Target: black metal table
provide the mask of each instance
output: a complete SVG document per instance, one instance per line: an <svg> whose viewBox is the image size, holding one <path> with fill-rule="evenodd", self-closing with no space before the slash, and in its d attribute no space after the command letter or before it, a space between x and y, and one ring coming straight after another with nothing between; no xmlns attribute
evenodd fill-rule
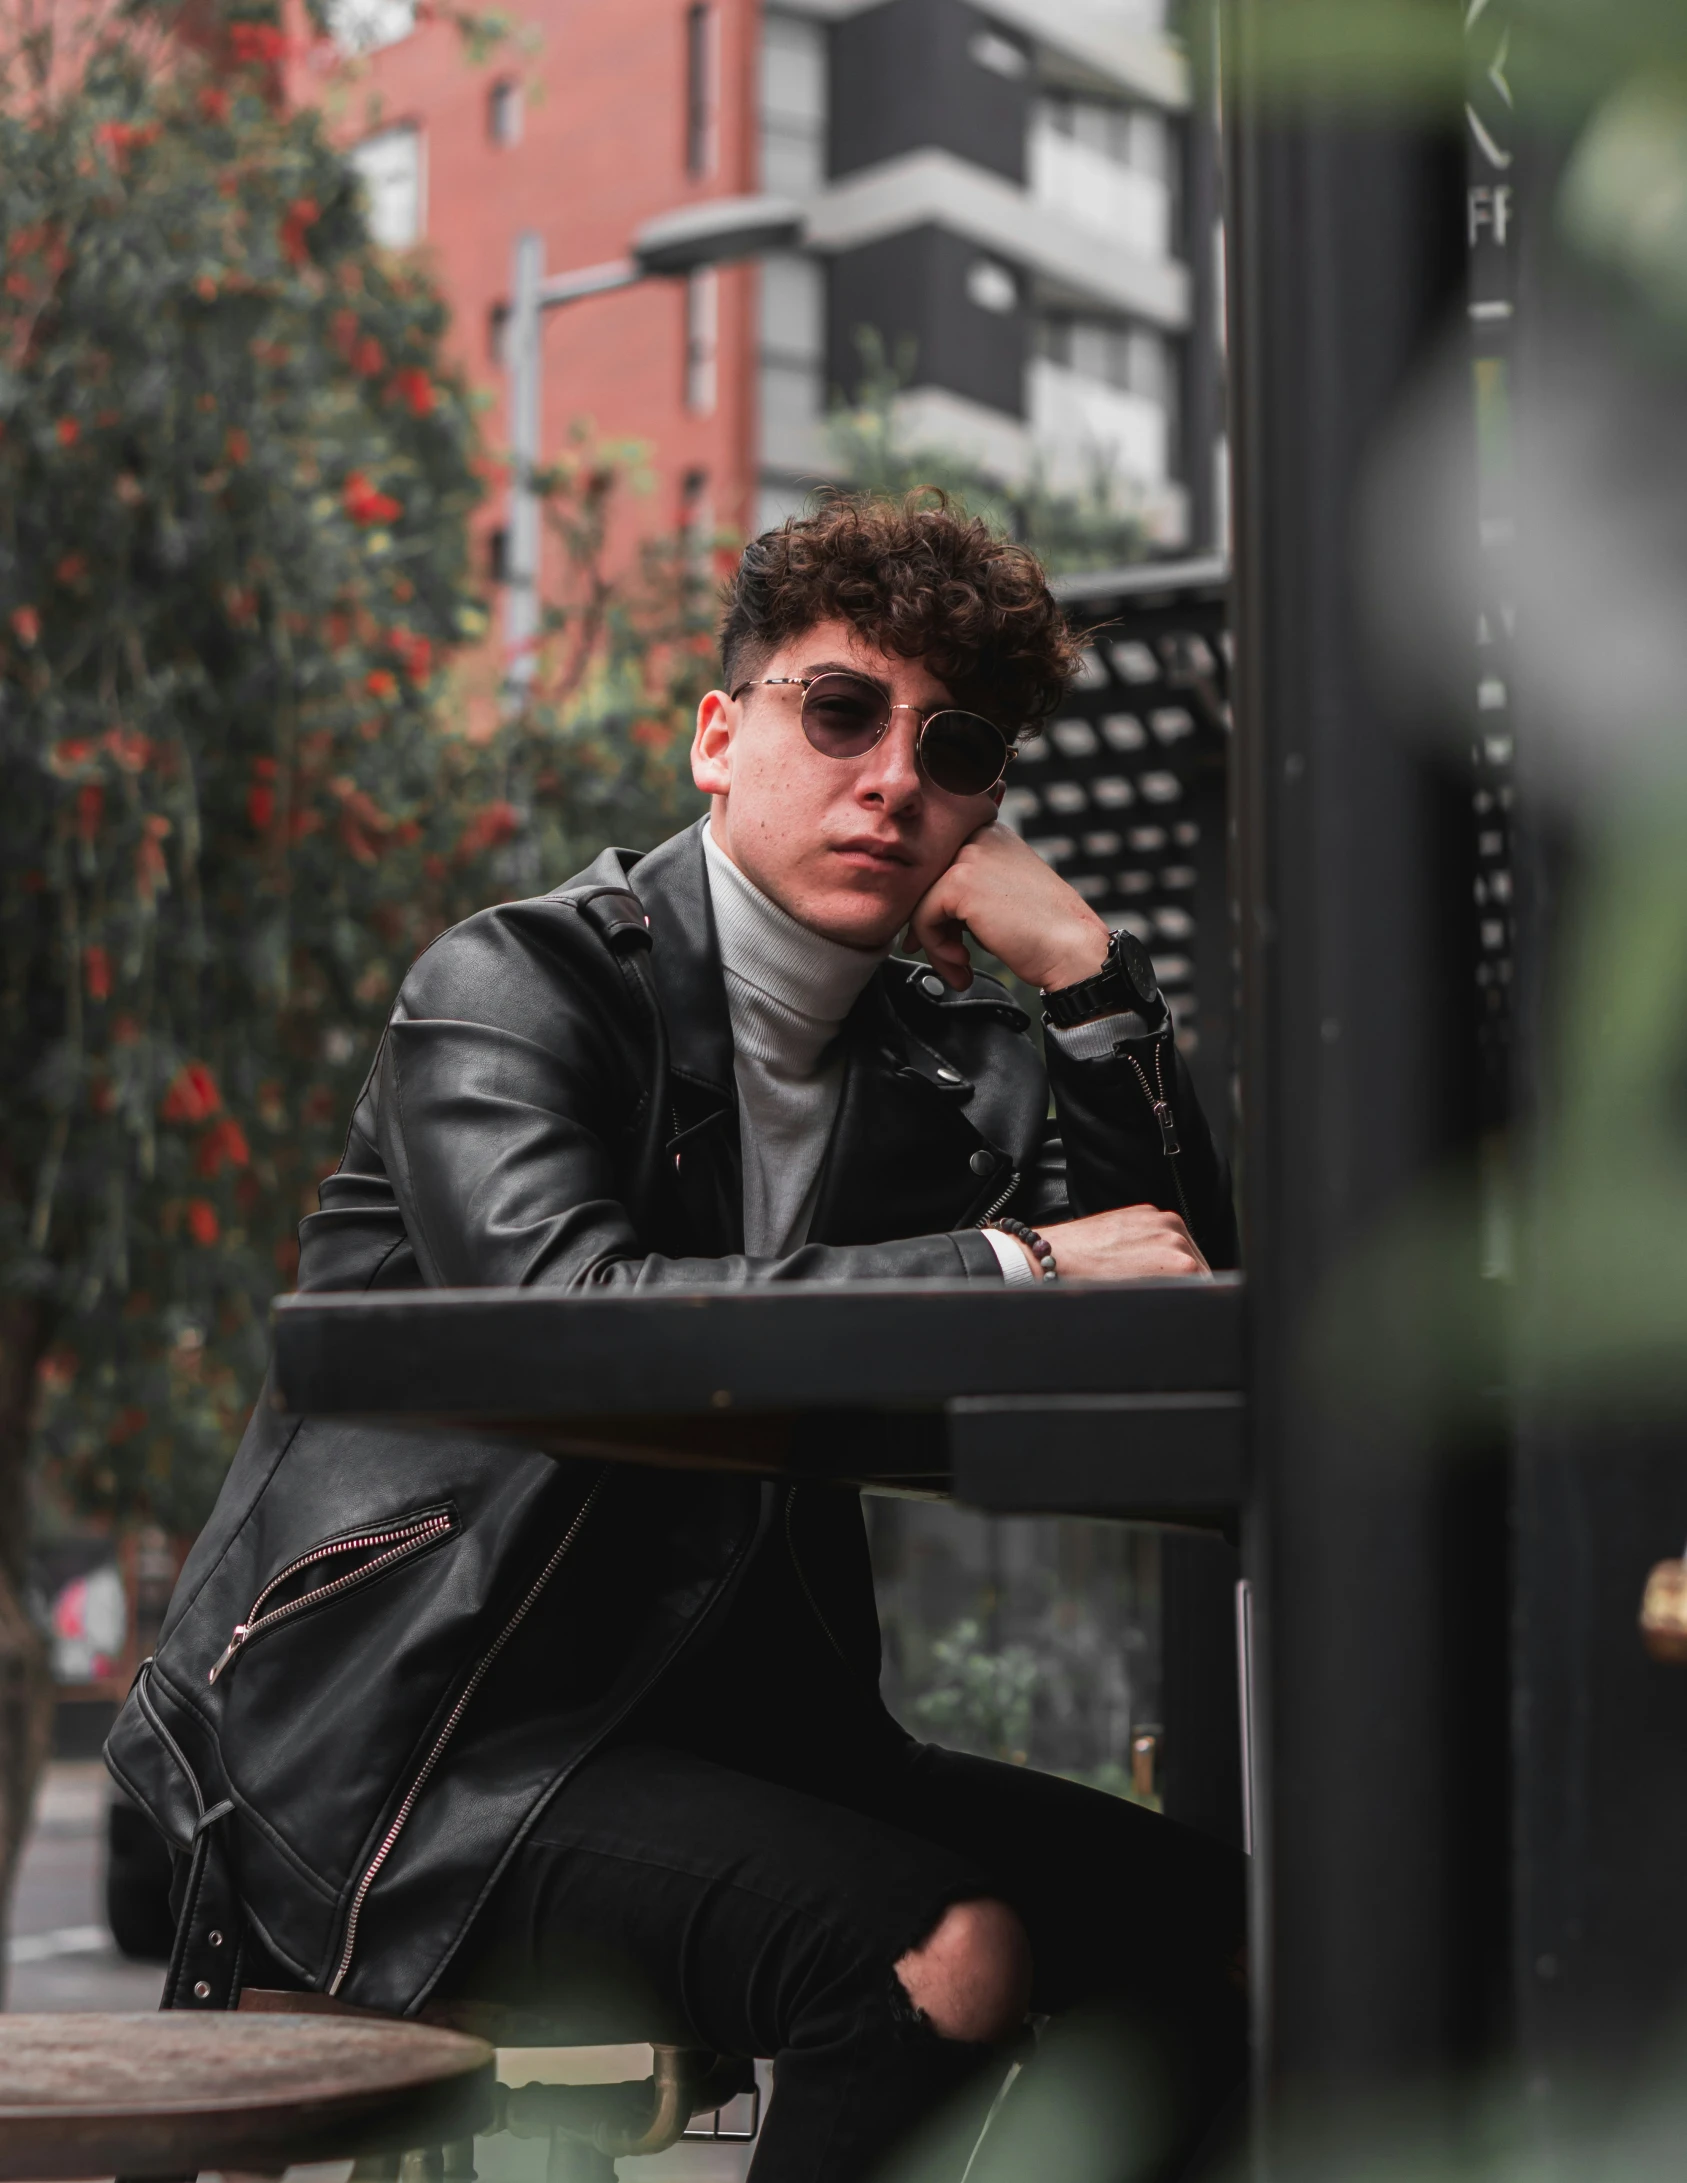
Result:
<svg viewBox="0 0 1687 2183"><path fill-rule="evenodd" d="M526 1289L289 1296L275 1310L276 1397L287 1410L497 1432L550 1451L660 1464L732 1468L944 1494L986 1509L1231 1525L1242 1498L1242 1281L1218 1279L1063 1285L1026 1291L964 1283L860 1283L743 1290L562 1295Z"/></svg>

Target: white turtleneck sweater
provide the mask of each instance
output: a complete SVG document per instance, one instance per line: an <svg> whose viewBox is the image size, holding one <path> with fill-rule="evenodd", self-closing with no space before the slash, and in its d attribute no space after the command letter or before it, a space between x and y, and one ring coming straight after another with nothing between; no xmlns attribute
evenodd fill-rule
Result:
<svg viewBox="0 0 1687 2183"><path fill-rule="evenodd" d="M842 1081L843 1061L836 1039L851 1008L890 950L852 948L812 932L766 896L736 867L705 824L703 834L714 918L734 1045L734 1068L741 1120L744 1248L751 1257L778 1257L806 1242ZM1035 1280L1019 1246L1006 1236L984 1231L1007 1280Z"/></svg>

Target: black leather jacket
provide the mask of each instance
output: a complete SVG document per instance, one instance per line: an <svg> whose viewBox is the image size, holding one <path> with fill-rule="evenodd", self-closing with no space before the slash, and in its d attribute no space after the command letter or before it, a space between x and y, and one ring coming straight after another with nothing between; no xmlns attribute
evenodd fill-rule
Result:
<svg viewBox="0 0 1687 2183"><path fill-rule="evenodd" d="M768 1519L768 1491L754 1478L601 1466L448 1435L288 1417L261 1402L106 1750L113 1772L180 1850L215 1844L217 1917L243 1920L288 1978L374 2008L413 2013L431 1995L515 1843L582 1758L620 1723L724 1606ZM956 996L913 963L892 959L872 979L846 1023L847 1069L809 1243L776 1261L744 1257L732 1044L699 833L691 829L642 859L613 849L553 895L484 911L438 940L408 973L353 1119L343 1160L301 1231L300 1287L317 1290L496 1285L675 1287L896 1276L999 1281L999 1264L974 1223L998 1205L1034 1222L1136 1202L1180 1205L1214 1264L1234 1262L1229 1190L1181 1062L1167 1039L1137 1058L1163 1070L1183 1149L1168 1160L1140 1078L1124 1058L1075 1063L1051 1048L1046 1079L1018 1008L993 980ZM868 1688L878 1681L878 1629L856 1497L803 1488L789 1531L810 1596ZM203 1980L184 1977L178 1998L226 2006L240 1979L228 1948Z"/></svg>

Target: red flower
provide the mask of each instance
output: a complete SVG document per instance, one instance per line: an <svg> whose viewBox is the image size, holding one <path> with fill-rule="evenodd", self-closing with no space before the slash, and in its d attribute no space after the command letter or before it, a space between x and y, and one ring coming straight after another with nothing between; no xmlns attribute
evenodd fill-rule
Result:
<svg viewBox="0 0 1687 2183"><path fill-rule="evenodd" d="M101 945L90 945L84 949L83 960L86 990L91 1000L102 1002L109 998L111 987L111 975L108 951Z"/></svg>
<svg viewBox="0 0 1687 2183"><path fill-rule="evenodd" d="M84 843L91 844L96 838L103 813L104 789L97 783L88 783L78 790L76 801L76 820L77 832Z"/></svg>
<svg viewBox="0 0 1687 2183"><path fill-rule="evenodd" d="M395 520L402 512L401 503L378 489L363 471L353 471L348 475L343 490L343 501L347 514L360 526Z"/></svg>
<svg viewBox="0 0 1687 2183"><path fill-rule="evenodd" d="M425 372L419 367L409 367L395 374L391 388L393 394L408 405L414 415L420 419L432 413L437 403L436 390Z"/></svg>
<svg viewBox="0 0 1687 2183"><path fill-rule="evenodd" d="M246 431L238 427L230 427L225 435L225 457L228 462L235 465L243 464L248 460L250 452L250 441Z"/></svg>
<svg viewBox="0 0 1687 2183"><path fill-rule="evenodd" d="M238 22L229 27L229 48L231 56L238 65L271 65L280 61L286 55L287 41L284 33L278 26L258 23Z"/></svg>
<svg viewBox="0 0 1687 2183"><path fill-rule="evenodd" d="M67 449L77 443L80 429L76 419L69 417L61 417L57 422L55 428L56 435L61 446Z"/></svg>
<svg viewBox="0 0 1687 2183"><path fill-rule="evenodd" d="M220 1223L215 1209L207 1199L195 1198L187 1201L186 1208L187 1225L194 1241L202 1246L209 1247L217 1242L220 1232Z"/></svg>
<svg viewBox="0 0 1687 2183"><path fill-rule="evenodd" d="M142 904L151 905L167 881L167 865L158 839L149 833L136 848L135 856L136 892Z"/></svg>
<svg viewBox="0 0 1687 2183"><path fill-rule="evenodd" d="M161 128L156 124L140 127L118 121L108 121L99 125L94 132L95 143L112 154L115 163L123 165L130 150L144 147L156 140Z"/></svg>
<svg viewBox="0 0 1687 2183"><path fill-rule="evenodd" d="M459 837L455 853L460 862L500 846L515 834L518 824L518 814L512 804L501 801L486 805L472 817Z"/></svg>
<svg viewBox="0 0 1687 2183"><path fill-rule="evenodd" d="M125 771L136 774L144 770L152 756L152 746L148 738L133 729L120 726L109 730L101 740L102 744Z"/></svg>
<svg viewBox="0 0 1687 2183"><path fill-rule="evenodd" d="M13 610L10 618L12 630L23 645L32 647L38 640L40 632L40 614L34 606L24 605Z"/></svg>
<svg viewBox="0 0 1687 2183"><path fill-rule="evenodd" d="M230 100L227 91L218 86L204 86L197 94L197 102L201 112L208 120L219 124L227 121L230 110Z"/></svg>
<svg viewBox="0 0 1687 2183"><path fill-rule="evenodd" d="M384 351L373 336L365 335L355 343L351 350L348 361L352 369L361 376L372 377L379 375L385 368L386 362Z"/></svg>
<svg viewBox="0 0 1687 2183"><path fill-rule="evenodd" d="M208 1179L216 1177L225 1163L243 1168L249 1165L250 1155L246 1138L240 1124L231 1117L224 1117L213 1125L200 1140L196 1152L196 1165L200 1174Z"/></svg>
<svg viewBox="0 0 1687 2183"><path fill-rule="evenodd" d="M284 256L294 265L301 266L307 263L310 255L306 239L307 231L320 219L320 209L315 200L302 196L291 204L282 219L279 232L280 244Z"/></svg>
<svg viewBox="0 0 1687 2183"><path fill-rule="evenodd" d="M254 831L261 833L267 830L273 821L275 808L275 791L268 786L256 785L248 789L247 810L249 821Z"/></svg>
<svg viewBox="0 0 1687 2183"><path fill-rule="evenodd" d="M250 769L255 779L266 781L274 781L278 776L279 768L277 760L268 756L254 756L251 761Z"/></svg>
<svg viewBox="0 0 1687 2183"><path fill-rule="evenodd" d="M430 640L419 633L397 627L387 632L385 641L390 649L396 654L405 673L416 683L424 682L432 671L432 648Z"/></svg>
<svg viewBox="0 0 1687 2183"><path fill-rule="evenodd" d="M87 557L78 551L63 556L55 568L55 578L59 583L68 585L77 582L87 571Z"/></svg>
<svg viewBox="0 0 1687 2183"><path fill-rule="evenodd" d="M395 676L387 669L377 669L370 672L365 679L365 687L369 695L383 701L396 697L398 693L398 686Z"/></svg>
<svg viewBox="0 0 1687 2183"><path fill-rule="evenodd" d="M161 1106L163 1120L194 1123L208 1119L219 1111L221 1104L220 1092L211 1071L201 1062L191 1061L182 1066L167 1091Z"/></svg>
<svg viewBox="0 0 1687 2183"><path fill-rule="evenodd" d="M42 1358L37 1368L37 1377L43 1387L53 1392L66 1392L74 1382L78 1361L75 1352L61 1348L49 1352Z"/></svg>

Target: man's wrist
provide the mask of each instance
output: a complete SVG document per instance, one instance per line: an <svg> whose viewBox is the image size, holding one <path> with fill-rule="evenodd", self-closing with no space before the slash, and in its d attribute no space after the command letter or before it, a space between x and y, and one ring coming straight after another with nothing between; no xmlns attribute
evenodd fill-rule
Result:
<svg viewBox="0 0 1687 2183"><path fill-rule="evenodd" d="M1099 917L1094 917L1089 927L1075 934L1059 948L1058 952L1041 966L1039 973L1028 975L1025 981L1046 992L1077 984L1097 975L1106 963L1110 939L1109 929Z"/></svg>

